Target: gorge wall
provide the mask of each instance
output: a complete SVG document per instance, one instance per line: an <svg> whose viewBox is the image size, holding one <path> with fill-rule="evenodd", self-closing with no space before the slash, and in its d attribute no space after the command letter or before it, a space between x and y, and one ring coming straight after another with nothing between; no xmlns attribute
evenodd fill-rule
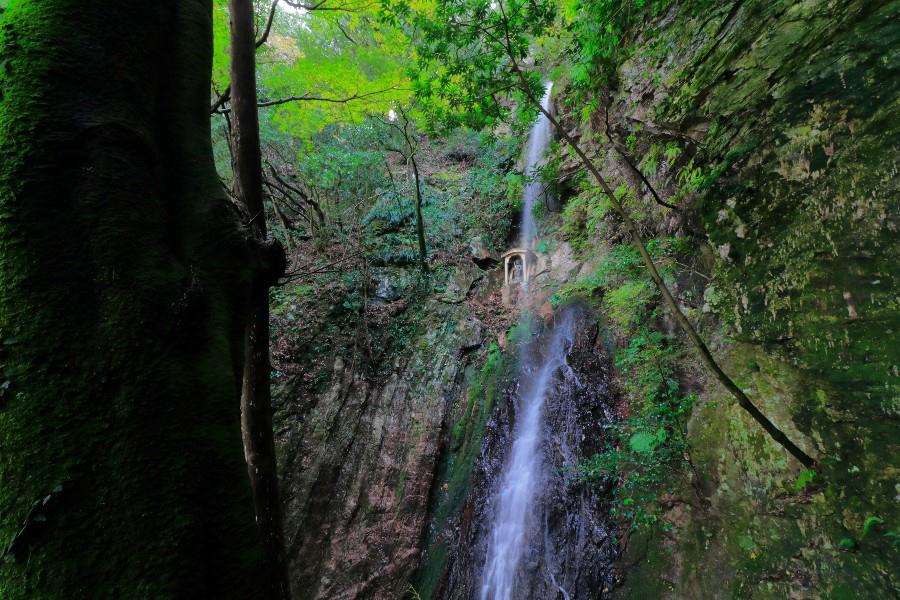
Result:
<svg viewBox="0 0 900 600"><path fill-rule="evenodd" d="M626 34L632 51L607 85L597 84L598 111L585 115L570 108L571 84L562 76L554 86L554 102L566 128L582 141L652 242L673 292L727 371L771 419L820 463L814 477L788 458L702 369L638 268L631 266L619 223L574 158L564 148L549 159L563 211L540 214L534 292L541 315L549 319L556 305L577 297L588 307L571 360L579 383L567 382L549 410L553 427L582 434L560 445L582 460L615 442L600 422L642 417L649 386L676 384L659 397L683 399L655 453L677 437L665 481L641 496L611 491L608 483L560 478L542 500L558 530L586 531L576 557L530 557L536 567L562 574L561 561L575 561L583 574L618 559L615 580L591 575L571 598L595 598L612 592L623 598L889 598L898 594L900 354L897 296L900 212L900 3L888 1L738 1L713 3L699 0L673 3ZM379 314L367 335L381 341L361 357L358 330L330 331L328 313L306 331L279 337L277 424L292 579L299 598L472 598L485 549L471 543L484 525L486 488L503 459L513 413L515 318L500 302L501 274L492 260L511 236L508 221L496 229L493 244L468 243L483 232L461 228L458 237L435 250L444 262L427 291L419 290L411 268L375 268L364 310ZM275 318L286 331L292 314L325 301L341 313L341 290L326 301L304 292L284 298ZM458 183L471 161L432 168L428 182L455 188L463 207L474 195ZM619 516L621 530L598 532L589 528L597 505ZM638 168L673 210L659 206L629 163Z"/></svg>
<svg viewBox="0 0 900 600"><path fill-rule="evenodd" d="M635 51L617 70L611 88L604 90L611 109L595 111L588 125L570 113L566 121L594 151L608 178L637 193L628 199L648 238L678 236L691 240L671 265L668 278L675 294L734 379L773 420L820 461L815 480L807 485L798 465L787 458L700 368L690 349L676 340L668 352L682 353L673 364L683 389L698 395L687 422L685 483L681 491L658 497L663 525L642 531L627 545L625 598L882 598L897 594L898 460L898 305L897 301L898 203L900 25L897 2L747 2L676 3L630 38ZM564 217L562 227L591 254L620 240L615 218L606 214L590 232L579 231ZM636 340L636 326L614 322L625 286L598 289L623 349ZM576 185L581 165L563 155L561 171L569 174L568 187L589 213L597 207ZM671 211L657 205L623 155L641 169L661 196L679 207ZM648 317L659 332L675 331L663 312Z"/></svg>

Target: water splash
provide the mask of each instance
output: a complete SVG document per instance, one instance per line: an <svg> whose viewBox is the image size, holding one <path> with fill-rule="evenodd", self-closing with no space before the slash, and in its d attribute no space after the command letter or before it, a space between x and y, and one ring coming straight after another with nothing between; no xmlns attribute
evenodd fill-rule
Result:
<svg viewBox="0 0 900 600"><path fill-rule="evenodd" d="M544 113L540 113L530 133L527 146L525 175L527 179L531 179L535 174L538 165L545 155L552 139L552 127L550 121ZM545 188L541 182L536 180L528 183L523 192L523 208L521 226L521 247L526 249L530 247L536 231L536 226L533 214L533 209L537 201L541 200L545 192ZM541 104L545 111L550 112L551 107L550 103L552 82L547 82Z"/></svg>
<svg viewBox="0 0 900 600"><path fill-rule="evenodd" d="M528 543L529 519L533 510L535 493L541 484L543 465L540 448L543 429L543 407L548 394L552 392L554 377L558 370L566 367L566 352L573 339L574 320L571 311L564 311L561 321L555 327L543 354L537 357L533 352L522 353L522 373L529 375L523 383L518 413L519 417L509 458L496 500L496 511L490 534L487 557L481 585L481 600L512 600L516 576L523 552Z"/></svg>

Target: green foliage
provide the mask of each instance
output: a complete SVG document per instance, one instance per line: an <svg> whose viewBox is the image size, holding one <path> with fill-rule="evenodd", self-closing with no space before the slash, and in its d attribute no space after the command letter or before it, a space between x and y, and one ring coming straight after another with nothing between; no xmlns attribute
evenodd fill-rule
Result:
<svg viewBox="0 0 900 600"><path fill-rule="evenodd" d="M651 283L641 280L630 280L615 288L604 297L604 305L607 309L610 317L619 327L626 329L639 323L642 319L642 309L656 292L655 288Z"/></svg>
<svg viewBox="0 0 900 600"><path fill-rule="evenodd" d="M648 453L653 451L657 444L657 436L644 431L639 431L639 432L632 434L628 441L628 445L633 452L642 453ZM662 438L663 442L665 438L665 430L661 428L657 431L663 435Z"/></svg>
<svg viewBox="0 0 900 600"><path fill-rule="evenodd" d="M497 137L487 134L476 134L470 130L466 130L470 136L477 136L477 143L474 147L475 155L474 165L467 169L462 189L475 196L461 196L460 211L466 215L467 228L480 237L492 248L499 249L504 245L511 226L512 213L521 205L521 180L510 172L521 148L519 138ZM519 194L514 193L513 188L519 189Z"/></svg>
<svg viewBox="0 0 900 600"><path fill-rule="evenodd" d="M614 493L616 500L612 513L630 523L632 527L646 527L658 522L660 509L656 504L659 495L673 491L678 483L676 476L683 464L685 447L685 421L695 400L694 396L680 396L669 390L658 395L646 410L617 424L613 432L615 441L609 449L579 464L578 473L580 480L597 482L609 478L615 478L619 481Z"/></svg>
<svg viewBox="0 0 900 600"><path fill-rule="evenodd" d="M639 165L639 167L646 176L652 176L656 174L660 161L660 155L662 151L662 147L658 144L652 144Z"/></svg>
<svg viewBox="0 0 900 600"><path fill-rule="evenodd" d="M622 386L632 414L615 426L615 441L610 448L580 465L581 476L589 481L612 477L618 479L616 512L635 526L645 526L657 522L659 509L655 502L660 493L668 493L678 485L677 476L683 466L685 442L685 421L696 398L680 394L674 367L675 354L671 337L649 327L657 296L656 289L643 269L641 257L633 245L621 244L612 247L606 258L590 275L564 287L553 297L552 302L558 304L574 297L595 298L603 291L599 304L611 327L628 341L615 351L614 362L621 375ZM673 256L687 251L688 241L680 237L648 240L647 248L665 274Z"/></svg>
<svg viewBox="0 0 900 600"><path fill-rule="evenodd" d="M839 540L838 545L839 550L847 551L853 550L858 546L855 540L851 538L846 537Z"/></svg>
<svg viewBox="0 0 900 600"><path fill-rule="evenodd" d="M795 491L800 492L804 490L807 486L814 481L816 474L814 470L810 469L804 469L800 474L794 486Z"/></svg>
<svg viewBox="0 0 900 600"><path fill-rule="evenodd" d="M668 6L670 0L564 0L562 9L563 25L570 33L572 40L570 59L572 63L572 81L575 89L585 92L593 91L598 82L607 81L615 65L628 54L630 49L621 45L624 33L633 25L650 15L656 14Z"/></svg>
<svg viewBox="0 0 900 600"><path fill-rule="evenodd" d="M860 539L864 539L873 529L880 525L884 524L884 520L877 516L873 515L870 515L866 517Z"/></svg>
<svg viewBox="0 0 900 600"><path fill-rule="evenodd" d="M681 147L675 142L667 142L664 153L667 162L671 164L681 155L682 151Z"/></svg>
<svg viewBox="0 0 900 600"><path fill-rule="evenodd" d="M626 146L630 152L634 152L636 148L637 142L637 138L635 133L630 133L627 137L625 141Z"/></svg>
<svg viewBox="0 0 900 600"><path fill-rule="evenodd" d="M588 240L599 233L600 227L611 206L607 197L598 189L594 187L588 187L584 192L567 203L563 209L561 230L565 238L576 252L581 253L586 249Z"/></svg>
<svg viewBox="0 0 900 600"><path fill-rule="evenodd" d="M704 176L701 167L694 165L694 159L691 159L688 163L681 168L677 175L677 180L685 187L695 191L700 189L704 182Z"/></svg>
<svg viewBox="0 0 900 600"><path fill-rule="evenodd" d="M597 297L600 290L607 287L611 304L605 305L608 310L615 310L614 321L623 326L636 321L637 317L633 312L640 311L655 295L655 290L643 270L643 262L637 250L630 244L619 244L612 247L607 255L597 268L589 274L561 287L559 291L551 297L551 302L555 307L575 298L590 300ZM689 252L690 241L686 238L669 237L648 240L645 245L664 277L672 268L671 260L675 255Z"/></svg>
<svg viewBox="0 0 900 600"><path fill-rule="evenodd" d="M484 362L480 371L480 376L473 383L470 392L470 398L481 398L486 391L485 386L488 385L499 372L502 366L503 354L496 342L492 342L489 347Z"/></svg>
<svg viewBox="0 0 900 600"><path fill-rule="evenodd" d="M409 84L405 73L409 55L406 49L407 37L400 28L378 19L380 6L361 0L342 0L338 11L325 3L318 9L299 14L279 6L267 42L258 49L258 94L261 102L278 101L287 98L307 98L275 105L261 110L261 127L271 125L300 139L307 139L327 125L337 123L359 123L372 114L385 114L394 104L406 102L409 96ZM214 48L213 85L219 91L224 90L229 80L229 18L226 0L217 0L214 4ZM258 30L262 30L269 5L258 8Z"/></svg>
<svg viewBox="0 0 900 600"><path fill-rule="evenodd" d="M385 22L395 24L404 23L406 27L418 33L416 62L411 71L413 93L421 104L431 130L451 130L463 124L479 129L498 120L513 120L521 128L532 122L535 108L522 101L523 90L536 99L544 95L540 74L532 71L519 76L511 69L510 54L517 60L527 56L534 37L540 36L553 21L556 7L552 0L506 0L499 5L481 0L439 0L419 6L406 0L386 0L382 17ZM514 115L507 104L498 102L494 95L514 89L515 105L523 109L519 115Z"/></svg>

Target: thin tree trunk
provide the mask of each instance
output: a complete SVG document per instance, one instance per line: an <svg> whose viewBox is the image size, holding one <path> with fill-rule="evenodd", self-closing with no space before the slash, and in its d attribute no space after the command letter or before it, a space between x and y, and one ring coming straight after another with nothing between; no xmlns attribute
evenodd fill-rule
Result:
<svg viewBox="0 0 900 600"><path fill-rule="evenodd" d="M414 156L410 155L410 160L413 169L416 197L415 207L417 234L419 250L419 258L420 268L422 272L427 274L429 271L427 260L427 249L426 245L422 212L422 199L419 170Z"/></svg>
<svg viewBox="0 0 900 600"><path fill-rule="evenodd" d="M634 246L638 251L651 277L662 296L665 303L681 328L687 335L699 352L704 363L717 379L735 398L740 406L779 444L807 468L815 468L816 461L796 445L761 412L746 395L720 367L704 342L680 308L662 279L645 245L635 222L616 198L608 184L591 160L554 117L542 106L540 101L531 94L523 74L513 60L513 68L522 82L522 88L530 100L551 122L563 138L574 150L584 165L597 180L616 212L625 224Z"/></svg>
<svg viewBox="0 0 900 600"><path fill-rule="evenodd" d="M259 528L263 537L269 574L264 583L271 598L290 598L283 542L281 508L279 498L270 391L269 324L268 288L258 287L253 290L250 321L245 332L245 351L241 400L241 420L245 454ZM256 88L254 22L252 0L230 0L231 28L231 101L234 119L235 151L235 195L245 206L250 217L250 226L256 239L265 240L267 236L262 185L263 181Z"/></svg>
<svg viewBox="0 0 900 600"><path fill-rule="evenodd" d="M0 16L0 64L5 65L0 102L0 440L0 594L4 600L52 598L255 598L265 572L241 446L239 403L243 336L251 281L268 281L265 249L248 239L221 187L213 163L208 112L212 57L210 0L18 0Z"/></svg>

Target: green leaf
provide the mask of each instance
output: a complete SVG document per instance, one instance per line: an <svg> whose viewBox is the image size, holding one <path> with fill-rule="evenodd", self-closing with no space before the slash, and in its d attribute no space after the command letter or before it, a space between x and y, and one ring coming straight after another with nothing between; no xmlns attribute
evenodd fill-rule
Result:
<svg viewBox="0 0 900 600"><path fill-rule="evenodd" d="M656 444L656 439L653 435L646 432L640 432L632 435L629 441L629 444L632 450L639 453L647 453L652 452Z"/></svg>
<svg viewBox="0 0 900 600"><path fill-rule="evenodd" d="M876 526L884 523L884 520L877 516L873 515L870 515L865 519L861 539L864 539L869 532Z"/></svg>
<svg viewBox="0 0 900 600"><path fill-rule="evenodd" d="M660 427L657 431L655 436L656 442L660 444L665 442L667 438L667 433L664 427Z"/></svg>
<svg viewBox="0 0 900 600"><path fill-rule="evenodd" d="M795 491L800 492L810 483L815 479L815 471L810 469L804 469L800 474L794 486Z"/></svg>
<svg viewBox="0 0 900 600"><path fill-rule="evenodd" d="M842 538L838 544L839 549L846 551L853 550L856 546L856 542L851 538Z"/></svg>

